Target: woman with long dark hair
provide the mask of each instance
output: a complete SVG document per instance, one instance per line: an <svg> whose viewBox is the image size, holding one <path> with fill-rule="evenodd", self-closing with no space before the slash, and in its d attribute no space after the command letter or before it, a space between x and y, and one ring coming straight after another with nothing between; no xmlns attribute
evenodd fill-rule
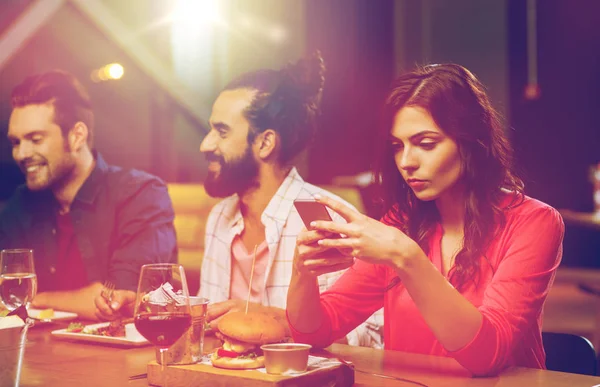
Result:
<svg viewBox="0 0 600 387"><path fill-rule="evenodd" d="M343 216L348 224L318 221L299 235L287 305L288 320L296 340L325 347L363 321L377 309L384 307L384 337L386 349L453 357L474 374L493 374L509 366L544 368L544 354L541 337L542 307L562 256L563 222L557 210L524 194L522 181L512 172L512 150L497 113L491 105L483 86L471 72L457 64L427 65L400 76L393 84L384 105L380 158L376 171L376 181L380 184L387 212L379 222L328 198L317 199ZM332 288L320 295L315 280L318 275L351 266ZM329 248L336 248L355 260L327 256Z"/></svg>

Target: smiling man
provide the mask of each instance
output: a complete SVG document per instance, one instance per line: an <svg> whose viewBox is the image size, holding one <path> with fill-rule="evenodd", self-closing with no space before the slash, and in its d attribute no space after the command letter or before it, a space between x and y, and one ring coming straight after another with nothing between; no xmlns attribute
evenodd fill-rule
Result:
<svg viewBox="0 0 600 387"><path fill-rule="evenodd" d="M103 281L110 281L119 289L136 290L140 268L145 263L176 262L177 256L172 206L165 184L159 179L146 173L107 165L99 153L93 151L94 116L88 94L80 83L70 74L59 70L28 77L12 91L11 101L13 109L9 123L8 138L12 146L13 158L25 176L26 184L18 189L0 214L0 249L13 248L33 248L39 291L32 304L36 307L76 312L84 317L93 318L96 310L95 299L99 297Z"/></svg>
<svg viewBox="0 0 600 387"><path fill-rule="evenodd" d="M250 300L250 309L268 313L286 324L285 311L287 292L291 276L296 237L304 226L293 204L296 199L310 200L319 195L337 198L330 193L304 181L294 166L294 160L309 144L315 133L315 119L319 111L324 78L324 65L318 53L278 70L260 70L243 74L226 86L214 102L210 118L210 130L199 147L208 160L208 175L204 183L207 194L224 199L213 208L207 220L205 250L201 273L200 295L210 300L207 318L213 327L227 312L244 310L248 296ZM380 325L373 319L348 334L347 339L351 345L381 346ZM319 287L324 290L331 286L342 273L340 266L335 273L329 273L318 278ZM336 213L333 218L343 221Z"/></svg>

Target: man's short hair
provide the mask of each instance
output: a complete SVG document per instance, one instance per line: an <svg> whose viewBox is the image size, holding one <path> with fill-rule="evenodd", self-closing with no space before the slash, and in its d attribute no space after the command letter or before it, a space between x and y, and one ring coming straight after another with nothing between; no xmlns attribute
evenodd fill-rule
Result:
<svg viewBox="0 0 600 387"><path fill-rule="evenodd" d="M14 88L11 94L11 103L13 108L23 107L28 105L51 104L54 108L54 121L61 129L62 133L65 137L77 122L82 122L88 127L88 145L91 149L93 143L94 123L94 116L89 95L83 86L74 75L62 70L54 70L30 76Z"/></svg>

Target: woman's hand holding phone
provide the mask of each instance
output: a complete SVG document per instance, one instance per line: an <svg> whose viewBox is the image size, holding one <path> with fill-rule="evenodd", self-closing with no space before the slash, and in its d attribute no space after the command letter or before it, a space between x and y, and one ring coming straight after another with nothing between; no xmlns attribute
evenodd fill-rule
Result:
<svg viewBox="0 0 600 387"><path fill-rule="evenodd" d="M404 267L409 259L416 257L420 257L423 253L418 244L397 228L387 225L360 213L337 201L327 197L315 197L316 201L330 208L344 218L347 222L346 224L323 220L315 220L310 223L312 232L341 234L344 238L324 238L316 240L317 245L323 248L334 248L356 258L371 263L388 265L397 269Z"/></svg>
<svg viewBox="0 0 600 387"><path fill-rule="evenodd" d="M323 274L346 269L354 264L352 256L345 255L336 249L319 245L317 241L328 239L328 234L317 230L307 230L305 227L298 235L296 245L296 249L294 259L294 267L299 273L308 274L315 277Z"/></svg>
<svg viewBox="0 0 600 387"><path fill-rule="evenodd" d="M296 200L294 203L295 207L304 223L306 228L301 231L297 238L297 245L294 260L295 267L299 272L308 273L315 277L322 274L333 272L345 269L351 266L354 262L353 258L348 251L341 250L334 248L319 246L319 240L343 238L340 234L317 230L313 230L310 224L315 221L320 220L332 222L333 221L324 205L313 200Z"/></svg>

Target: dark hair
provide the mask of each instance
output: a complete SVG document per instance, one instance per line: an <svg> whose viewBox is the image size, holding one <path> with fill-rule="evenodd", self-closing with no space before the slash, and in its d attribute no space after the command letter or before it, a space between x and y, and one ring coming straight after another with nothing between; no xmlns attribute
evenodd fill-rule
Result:
<svg viewBox="0 0 600 387"><path fill-rule="evenodd" d="M384 105L381 138L383 151L376 167L376 180L380 186L384 204L388 212L385 219L399 226L428 253L428 238L434 230L433 226L440 218L434 202L426 202L418 200L399 172L394 160L394 156L389 137L395 115L405 106L421 107L429 112L438 127L457 143L461 159L462 181L466 189L464 236L463 249L457 254L450 278L451 282L459 289L472 280L477 286L480 259L484 254L495 232L495 227L505 221L500 204L503 188L516 193L512 205L523 198L523 183L512 170L512 149L501 124L499 115L492 107L483 85L469 70L454 63L421 67L399 77L392 85Z"/></svg>
<svg viewBox="0 0 600 387"><path fill-rule="evenodd" d="M53 70L48 72L29 76L12 90L11 103L13 108L22 107L29 105L51 103L54 108L54 121L61 129L62 133L65 137L77 122L83 122L88 128L88 138L87 143L91 147L93 143L94 119L90 98L82 84L70 73L60 70Z"/></svg>
<svg viewBox="0 0 600 387"><path fill-rule="evenodd" d="M268 129L273 129L280 135L282 144L277 160L282 164L288 164L307 146L314 136L316 129L316 119L320 111L320 103L324 82L324 73L325 69L322 57L318 51L307 58L301 59L293 64L289 64L280 70L263 69L243 74L228 84L224 90L246 89L257 90L255 97L245 112L245 116L250 124L250 130L248 136L248 142L252 141L256 135Z"/></svg>

